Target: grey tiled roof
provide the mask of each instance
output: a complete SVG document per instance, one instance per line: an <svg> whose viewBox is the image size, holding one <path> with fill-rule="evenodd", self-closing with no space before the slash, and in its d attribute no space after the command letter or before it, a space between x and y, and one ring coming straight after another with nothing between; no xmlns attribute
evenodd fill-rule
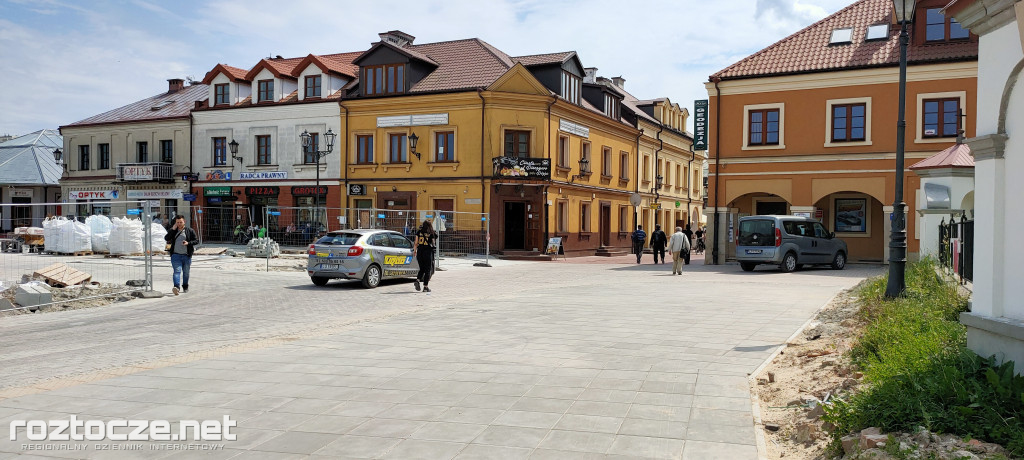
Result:
<svg viewBox="0 0 1024 460"><path fill-rule="evenodd" d="M62 167L56 164L53 157L53 149L63 148L63 140L56 130L44 129L0 143L0 184L9 185L58 185L62 172Z"/></svg>

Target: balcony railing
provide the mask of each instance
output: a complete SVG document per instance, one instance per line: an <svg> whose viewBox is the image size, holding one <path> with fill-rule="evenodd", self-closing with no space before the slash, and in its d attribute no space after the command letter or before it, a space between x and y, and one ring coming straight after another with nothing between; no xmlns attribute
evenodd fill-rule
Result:
<svg viewBox="0 0 1024 460"><path fill-rule="evenodd" d="M122 181L138 182L159 181L174 181L173 164L167 163L123 163L117 165L117 180Z"/></svg>

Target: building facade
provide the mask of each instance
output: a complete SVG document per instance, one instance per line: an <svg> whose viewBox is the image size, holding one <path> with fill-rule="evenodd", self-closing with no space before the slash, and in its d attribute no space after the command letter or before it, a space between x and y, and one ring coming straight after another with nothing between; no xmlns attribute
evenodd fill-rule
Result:
<svg viewBox="0 0 1024 460"><path fill-rule="evenodd" d="M167 92L73 123L59 127L63 138L63 155L66 171L61 181L61 200L68 205L63 213L79 216L97 214L125 216L129 209L137 209L142 201L149 202L153 214L169 218L178 214L187 214L189 207L184 195L188 193L188 182L182 180L182 175L190 173L190 112L197 103L206 99L208 91L206 85L194 84L187 87L182 79L170 79Z"/></svg>
<svg viewBox="0 0 1024 460"><path fill-rule="evenodd" d="M722 263L733 257L737 218L757 214L800 214L819 218L829 230L848 243L850 261L882 262L888 260L890 220L894 198L899 48L899 26L894 21L891 0L860 0L829 17L717 73L708 80L711 155L709 176L708 225L712 235L710 263ZM977 38L940 12L945 0L919 1L908 53L906 129L906 166L913 164L953 145L961 128L972 137L975 125L961 115L977 110ZM920 177L905 168L903 201L907 203L908 257L915 258L920 250L919 196Z"/></svg>
<svg viewBox="0 0 1024 460"><path fill-rule="evenodd" d="M0 207L0 232L10 232L19 227L41 227L43 219L50 216L60 215L63 210L60 205L30 206L34 203L56 203L60 194L59 182L62 171L62 165L54 159L54 150L63 149L63 142L56 130L44 129L0 142L0 189L0 201L4 206Z"/></svg>

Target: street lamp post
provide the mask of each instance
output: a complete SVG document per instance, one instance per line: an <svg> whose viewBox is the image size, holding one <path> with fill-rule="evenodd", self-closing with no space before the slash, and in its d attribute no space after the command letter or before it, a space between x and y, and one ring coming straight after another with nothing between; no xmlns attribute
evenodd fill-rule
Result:
<svg viewBox="0 0 1024 460"><path fill-rule="evenodd" d="M905 277L907 242L905 211L905 204L903 200L905 130L906 126L905 113L907 58L907 49L909 41L908 28L908 23L912 22L917 0L893 0L894 13L901 26L899 38L900 49L899 74L898 116L897 131L895 192L891 222L889 277L885 293L886 298L892 299L902 296L905 290Z"/></svg>
<svg viewBox="0 0 1024 460"><path fill-rule="evenodd" d="M335 135L330 128L324 135L327 150L319 150L319 145L313 145L313 137L305 129L300 136L304 153L311 153L315 156L316 162L316 175L315 204L314 221L317 227L316 231L318 235L320 231L320 221L319 217L320 205L320 167L320 160L325 156L332 153L334 147Z"/></svg>

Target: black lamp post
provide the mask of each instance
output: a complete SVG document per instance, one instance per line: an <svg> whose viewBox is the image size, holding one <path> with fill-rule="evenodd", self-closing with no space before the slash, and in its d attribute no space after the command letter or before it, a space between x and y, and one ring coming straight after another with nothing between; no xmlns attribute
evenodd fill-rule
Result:
<svg viewBox="0 0 1024 460"><path fill-rule="evenodd" d="M579 166L579 174L573 175L571 178L571 182L573 182L577 179L581 179L585 177L590 171L589 167L590 161L585 157L581 157L578 162Z"/></svg>
<svg viewBox="0 0 1024 460"><path fill-rule="evenodd" d="M54 161L55 159L55 164L60 165L61 165L62 155L62 151L58 148L53 151Z"/></svg>
<svg viewBox="0 0 1024 460"><path fill-rule="evenodd" d="M893 0L895 18L900 23L901 27L899 38L900 48L899 87L896 159L895 193L891 223L889 276L885 296L890 299L902 296L905 290L905 277L907 242L904 195L904 151L906 123L905 118L905 104L907 60L907 49L909 41L908 24L912 22L915 11L917 0Z"/></svg>
<svg viewBox="0 0 1024 460"><path fill-rule="evenodd" d="M316 161L316 176L315 203L314 222L316 222L316 231L318 235L320 231L320 221L319 217L320 203L320 160L325 156L332 153L336 136L330 128L324 135L327 150L319 150L318 145L313 145L313 139L306 129L300 136L304 152L312 153L315 157Z"/></svg>
<svg viewBox="0 0 1024 460"><path fill-rule="evenodd" d="M239 161L240 165L244 165L244 159L237 155L238 150L239 146L239 143L233 139L229 144L229 147L233 160Z"/></svg>
<svg viewBox="0 0 1024 460"><path fill-rule="evenodd" d="M410 152L416 156L418 160L421 159L421 153L416 151L417 146L419 137L413 133L408 137L408 141L409 139Z"/></svg>
<svg viewBox="0 0 1024 460"><path fill-rule="evenodd" d="M663 186L663 181L664 177L659 173L655 178L655 187L654 191L655 197L655 203L659 203L660 195L660 191ZM655 225L659 224L658 219L660 212L660 207L654 209L654 215Z"/></svg>

